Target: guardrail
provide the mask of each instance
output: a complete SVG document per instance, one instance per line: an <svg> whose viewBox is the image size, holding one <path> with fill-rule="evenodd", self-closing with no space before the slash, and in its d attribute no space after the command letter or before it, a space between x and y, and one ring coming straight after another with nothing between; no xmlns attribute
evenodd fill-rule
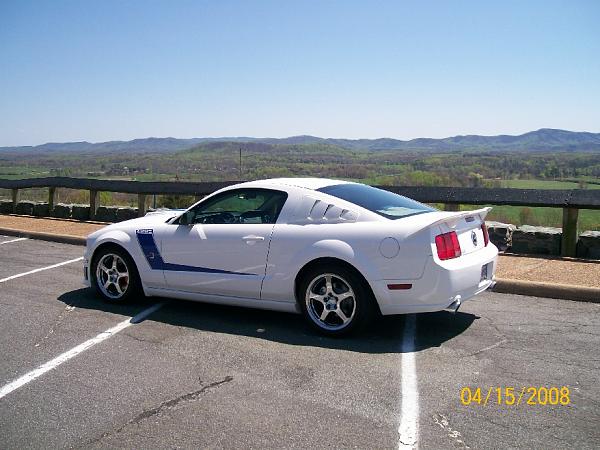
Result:
<svg viewBox="0 0 600 450"><path fill-rule="evenodd" d="M486 204L499 205L546 207L563 208L563 226L561 252L565 256L575 256L578 237L578 209L600 209L600 190L553 190L498 188L430 187L392 186L377 186L383 189L403 195L425 203L444 203L446 210L457 210L459 204L482 205ZM19 200L19 190L29 188L49 188L48 204L50 212L54 208L56 188L88 190L90 194L90 218L94 219L99 205L99 193L103 191L138 194L138 215L143 216L146 212L146 199L148 195L192 195L199 197L207 195L218 189L237 183L237 181L215 182L147 182L60 177L49 177L14 180L0 180L0 189L12 189L13 212L16 212L16 206Z"/></svg>

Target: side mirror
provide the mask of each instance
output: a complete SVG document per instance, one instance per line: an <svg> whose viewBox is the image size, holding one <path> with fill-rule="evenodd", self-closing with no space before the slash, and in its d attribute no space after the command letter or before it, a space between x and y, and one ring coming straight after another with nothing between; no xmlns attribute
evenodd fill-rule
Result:
<svg viewBox="0 0 600 450"><path fill-rule="evenodd" d="M193 225L194 213L193 211L187 211L182 215L180 216L179 223L181 225L185 225L190 226L188 225Z"/></svg>

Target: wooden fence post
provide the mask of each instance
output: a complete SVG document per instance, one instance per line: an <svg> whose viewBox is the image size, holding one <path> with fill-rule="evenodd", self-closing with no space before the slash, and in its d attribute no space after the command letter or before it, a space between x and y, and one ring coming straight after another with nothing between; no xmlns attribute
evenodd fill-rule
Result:
<svg viewBox="0 0 600 450"><path fill-rule="evenodd" d="M48 210L50 214L54 210L56 189L55 187L49 187L48 196Z"/></svg>
<svg viewBox="0 0 600 450"><path fill-rule="evenodd" d="M89 191L90 203L90 209L89 214L90 220L95 220L97 211L100 203L99 192L95 190L91 190Z"/></svg>
<svg viewBox="0 0 600 450"><path fill-rule="evenodd" d="M12 210L13 214L16 214L17 210L17 205L20 199L20 194L19 189L14 189L13 187L12 192Z"/></svg>
<svg viewBox="0 0 600 450"><path fill-rule="evenodd" d="M561 251L561 256L575 257L578 238L578 214L579 210L576 208L563 208L562 234Z"/></svg>
<svg viewBox="0 0 600 450"><path fill-rule="evenodd" d="M138 217L143 217L146 213L146 194L138 194Z"/></svg>

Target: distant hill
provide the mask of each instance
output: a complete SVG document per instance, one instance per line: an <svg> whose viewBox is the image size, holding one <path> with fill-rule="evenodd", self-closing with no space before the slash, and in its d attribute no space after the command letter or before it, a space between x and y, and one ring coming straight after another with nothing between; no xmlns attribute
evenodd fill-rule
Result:
<svg viewBox="0 0 600 450"><path fill-rule="evenodd" d="M187 149L205 141L204 139L180 139L168 137L168 138L151 138L136 139L129 141L112 141L97 143L92 143L84 141L80 142L58 143L48 143L36 146L0 147L0 152L5 151L12 152L16 151L57 152L89 153L96 152L108 153L115 152L142 152L155 153L179 151Z"/></svg>
<svg viewBox="0 0 600 450"><path fill-rule="evenodd" d="M487 151L541 152L545 151L588 152L600 152L600 133L577 132L555 129L541 129L516 136L509 135L487 136L473 135L457 136L439 139L427 138L419 138L406 141L388 138L370 139L347 139L325 138L304 135L284 138L268 138L234 137L180 139L170 137L166 138L147 138L128 141L113 141L98 143L81 142L59 143L51 143L35 146L9 147L0 147L0 152L19 152L96 153L130 152L135 153L156 153L175 152L190 149L207 143L256 143L274 145L326 145L361 151L399 151L422 152Z"/></svg>

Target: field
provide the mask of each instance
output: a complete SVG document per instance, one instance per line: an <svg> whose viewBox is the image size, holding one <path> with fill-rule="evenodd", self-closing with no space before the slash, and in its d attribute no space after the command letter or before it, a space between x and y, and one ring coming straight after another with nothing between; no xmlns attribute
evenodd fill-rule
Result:
<svg viewBox="0 0 600 450"><path fill-rule="evenodd" d="M583 179L579 182L555 180L524 179L515 179L513 180L502 180L500 183L502 187L508 188L531 189L580 189L582 183L586 189L600 189L600 184L595 184L587 182Z"/></svg>
<svg viewBox="0 0 600 450"><path fill-rule="evenodd" d="M488 205L494 207L488 216L488 220L491 220L518 225L531 225L548 226L562 228L562 209L556 208L530 207L498 206ZM579 215L579 227L580 231L593 230L600 231L600 211L596 210L580 210ZM472 209L472 207L468 207L464 209Z"/></svg>
<svg viewBox="0 0 600 450"><path fill-rule="evenodd" d="M489 205L494 207L487 219L518 225L524 225L522 224L558 227L562 227L562 210L557 208L529 207L499 206ZM570 181L525 179L526 180L503 180L500 187L524 189L579 189L582 184ZM579 224L580 230L600 230L600 211L590 210L581 210L579 213ZM583 182L586 189L600 189L600 184L587 183Z"/></svg>

